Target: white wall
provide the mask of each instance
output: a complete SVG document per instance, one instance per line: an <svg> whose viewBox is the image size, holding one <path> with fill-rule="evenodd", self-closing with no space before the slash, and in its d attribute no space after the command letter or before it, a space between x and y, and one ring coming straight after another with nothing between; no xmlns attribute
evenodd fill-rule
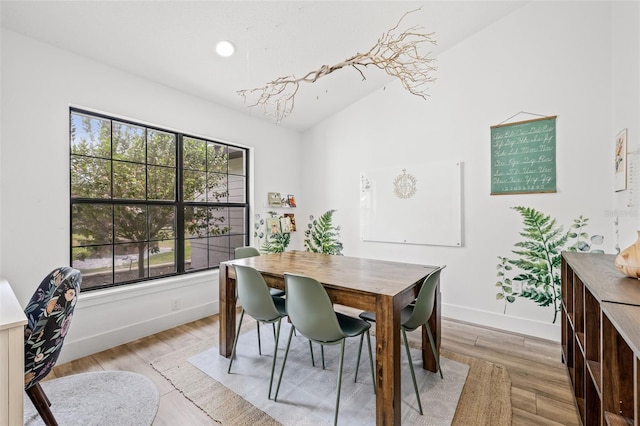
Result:
<svg viewBox="0 0 640 426"><path fill-rule="evenodd" d="M3 29L2 34L1 102L2 116L0 155L1 186L0 269L3 278L11 283L19 300L24 306L43 277L56 266L69 264L69 106L79 106L165 127L253 148L252 175L261 177L255 181L256 212L264 213L261 207L268 191L298 194L302 192L299 181L290 177L300 175L300 135L264 121L255 119L61 50ZM217 273L207 272L138 285L134 288L92 292L81 294L75 317L62 354L61 361L72 359L217 312L218 298ZM179 297L181 310L171 312L171 300ZM286 163L286 168L272 166Z"/></svg>
<svg viewBox="0 0 640 426"><path fill-rule="evenodd" d="M612 82L612 7L610 2L532 2L437 57L437 78L426 101L409 94L397 83L390 84L332 117L304 134L304 157L309 159L304 188L311 207L318 211L337 209L335 221L342 226L344 254L411 262L448 265L442 275L443 315L509 330L559 340L559 322L552 326L553 309L539 307L528 299L520 298L503 313L504 303L496 300L496 256L515 256L510 251L520 239L521 216L509 207L522 206L533 207L556 218L566 228L580 215L590 218L588 233L605 235L604 249L611 254L614 246L612 208L613 177ZM359 233L359 172L387 166L423 164L440 159L464 161L463 195L464 248L362 242ZM557 116L557 193L490 196L490 127L521 111ZM618 82L628 101L638 98L637 38L630 43L636 52L623 50L635 68L635 83ZM637 115L625 117L619 112L616 126L638 126ZM625 25L633 25L637 34L638 12L624 19ZM614 42L625 45L630 42L618 32ZM537 117L521 114L514 119L524 120ZM425 204L424 210L439 207Z"/></svg>
<svg viewBox="0 0 640 426"><path fill-rule="evenodd" d="M628 165L635 163L636 167L640 167L640 15L640 2L626 2L614 2L612 9L612 57L611 61L612 73L612 126L609 138L612 142L616 134L626 127L627 130L628 152L638 151L628 156ZM611 212L613 217L619 217L619 248L623 249L629 246L637 239L640 228L640 197L637 189L639 184L636 180L635 187L636 193L632 198L630 190L614 193L614 207Z"/></svg>

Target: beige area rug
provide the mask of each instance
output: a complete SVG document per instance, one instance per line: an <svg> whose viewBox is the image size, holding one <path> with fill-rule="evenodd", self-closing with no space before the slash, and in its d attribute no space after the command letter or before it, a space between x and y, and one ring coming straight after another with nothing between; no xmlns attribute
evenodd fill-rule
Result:
<svg viewBox="0 0 640 426"><path fill-rule="evenodd" d="M281 425L279 422L192 364L188 359L199 358L203 361L215 354L224 365L228 361L217 355L218 335L210 339L152 361L152 366L172 383L174 387L217 422L226 425L244 425L253 423L263 425ZM426 416L418 416L415 405L415 397L411 383L403 378L403 423L406 415L419 418L423 424L484 425L511 425L510 378L504 367L480 360L449 352L443 350L442 355L445 359L443 365L448 364L448 369L460 362L468 367L467 379L461 392L453 420L444 423L430 422L428 415L430 408L422 401ZM372 391L370 372L366 353L363 349L363 356L358 377L358 383L354 384L351 376L351 385L366 386L367 391ZM270 367L272 345L269 341L271 336L270 328L263 328L263 358ZM347 407L350 396L345 388L348 379L344 379L343 385L339 423L349 420L343 414L343 407ZM245 325L243 325L243 335L239 342L245 341L254 351L246 356L257 356L257 344L255 336L245 336ZM247 365L248 361L240 357L240 349L232 370L238 378L241 364ZM327 371L327 386L335 388L336 371ZM260 393L266 402L267 388L261 385L254 391ZM283 386L281 387L278 404L287 404ZM288 333L284 325L280 348L284 348ZM246 332L254 334L255 322L251 321L246 326ZM284 377L292 373L288 359ZM276 367L276 378L279 371L281 352ZM316 362L319 362L319 349L315 347ZM351 360L345 354L345 370ZM334 396L328 398L327 404L335 402ZM327 368L336 370L336 365L331 366L327 361ZM309 359L307 343L305 354ZM360 422L360 424L371 424L374 422ZM444 369L446 381L448 371ZM330 355L328 349L324 355ZM266 372L268 378L269 368Z"/></svg>

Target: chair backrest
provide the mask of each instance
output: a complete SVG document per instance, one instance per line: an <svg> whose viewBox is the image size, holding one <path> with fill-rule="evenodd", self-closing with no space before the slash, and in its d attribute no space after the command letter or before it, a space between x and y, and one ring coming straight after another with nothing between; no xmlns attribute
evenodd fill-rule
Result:
<svg viewBox="0 0 640 426"><path fill-rule="evenodd" d="M413 330L420 326L425 325L432 313L435 300L435 290L439 281L441 271L446 266L442 266L430 273L424 280L415 303L415 304L412 314L404 322L402 326L409 330Z"/></svg>
<svg viewBox="0 0 640 426"><path fill-rule="evenodd" d="M331 301L321 283L310 277L288 273L284 273L287 313L292 323L300 333L311 340L329 343L342 340L345 336L339 324Z"/></svg>
<svg viewBox="0 0 640 426"><path fill-rule="evenodd" d="M79 293L82 279L80 271L69 267L60 267L51 272L41 283L24 310L28 320L25 330L25 390L30 388L47 375L54 366L61 351L64 338L68 331Z"/></svg>
<svg viewBox="0 0 640 426"><path fill-rule="evenodd" d="M234 265L238 295L238 299L244 310L256 320L271 320L277 318L280 314L276 308L266 283L261 274L255 269L251 267L239 265Z"/></svg>
<svg viewBox="0 0 640 426"><path fill-rule="evenodd" d="M235 250L235 259L239 259L256 256L260 255L260 252L256 248L248 246L244 247L237 247Z"/></svg>

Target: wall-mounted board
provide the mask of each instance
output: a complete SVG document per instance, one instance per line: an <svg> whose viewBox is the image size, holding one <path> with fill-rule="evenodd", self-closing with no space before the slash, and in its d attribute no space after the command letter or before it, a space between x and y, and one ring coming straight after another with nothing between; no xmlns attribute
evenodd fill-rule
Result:
<svg viewBox="0 0 640 426"><path fill-rule="evenodd" d="M556 192L556 116L551 116L536 119L497 125L491 127L491 195Z"/></svg>
<svg viewBox="0 0 640 426"><path fill-rule="evenodd" d="M462 246L462 161L436 161L412 166L383 168L361 172L360 208L361 230L361 240L370 241L429 245Z"/></svg>

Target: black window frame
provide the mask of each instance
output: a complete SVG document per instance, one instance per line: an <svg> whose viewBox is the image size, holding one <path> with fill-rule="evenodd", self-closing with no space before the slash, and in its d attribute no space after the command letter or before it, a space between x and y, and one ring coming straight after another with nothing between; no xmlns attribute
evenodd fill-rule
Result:
<svg viewBox="0 0 640 426"><path fill-rule="evenodd" d="M207 266L189 270L185 266L185 246L187 238L185 234L185 208L227 209L227 221L230 217L230 209L241 209L243 214L243 232L230 232L220 237L228 237L228 256L224 260L233 260L235 247L248 245L250 232L250 219L251 207L249 202L250 186L250 161L248 148L221 141L131 120L112 115L74 107L69 107L69 161L70 180L69 184L70 206L69 223L70 227L69 264L74 265L74 248L87 246L74 246L74 221L73 217L74 207L85 204L111 206L114 210L116 206L137 205L147 206L147 225L149 221L148 206L173 206L175 215L174 247L175 255L175 272L151 276L148 270L145 277L116 282L117 271L115 260L116 247L123 244L115 241L115 209L112 213L111 243L102 245L111 247L111 282L87 287L82 290L87 291L123 286L170 277L218 269L219 263L211 264L210 254L211 246L207 242ZM144 128L145 139L150 130L175 135L175 177L174 200L149 200L148 181L145 185L145 199L125 199L115 198L114 185L113 122ZM214 201L209 200L199 201L189 200L185 201L183 184L185 167L183 163L183 149L185 138L205 142L206 151L208 156L209 145L225 147L227 154L230 150L243 154L243 175L229 174L228 159L226 173L215 172L226 176L227 186L229 181L229 176L242 176L244 180L244 202ZM89 116L102 120L109 120L111 124L111 151L110 155L111 191L109 198L73 197L73 157L80 157L97 159L100 157L82 156L73 152L72 120L74 114ZM145 143L144 166L148 177L148 165L156 166L149 162L148 153ZM147 231L147 244L155 241L150 238ZM123 162L116 158L115 162Z"/></svg>

